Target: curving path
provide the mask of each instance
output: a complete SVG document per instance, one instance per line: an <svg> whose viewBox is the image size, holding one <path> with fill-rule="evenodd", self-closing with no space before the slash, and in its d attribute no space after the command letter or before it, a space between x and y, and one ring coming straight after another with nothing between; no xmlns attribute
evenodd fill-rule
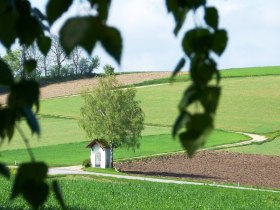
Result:
<svg viewBox="0 0 280 210"><path fill-rule="evenodd" d="M215 149L221 149L233 147L240 146L248 145L254 143L260 143L265 141L269 139L263 135L255 134L243 132L239 132L231 131L233 132L245 135L250 137L251 139L251 140L239 142L230 144L226 144L212 147L205 149L202 150Z"/></svg>

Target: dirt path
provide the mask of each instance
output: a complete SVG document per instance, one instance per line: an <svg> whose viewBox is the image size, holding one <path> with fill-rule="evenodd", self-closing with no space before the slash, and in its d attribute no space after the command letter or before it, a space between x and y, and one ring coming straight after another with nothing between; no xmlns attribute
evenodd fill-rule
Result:
<svg viewBox="0 0 280 210"><path fill-rule="evenodd" d="M82 89L87 89L92 88L97 85L97 79L95 78L91 78L87 79L83 79L64 82L48 85L40 88L41 94L41 99L51 98L56 97L62 96L66 96L80 93ZM122 84L126 85L143 82L148 80L157 79L170 76L171 72L149 72L145 73L139 73L127 74L117 75L117 78ZM6 99L6 95L0 95L0 103L5 103Z"/></svg>
<svg viewBox="0 0 280 210"><path fill-rule="evenodd" d="M212 183L211 184L198 182L192 182L176 180L153 178L137 176L125 175L120 175L101 173L91 172L87 172L82 170L82 166L72 166L68 167L61 167L53 168L49 169L48 174L51 175L66 175L64 174L73 175L92 175L99 176L116 178L123 179L136 180L154 182L162 183L175 184L193 185L206 186L218 187L223 188L227 188L243 190L260 191L265 192L269 192L280 193L280 191L276 190L262 189L247 187L233 186L227 185L223 185Z"/></svg>
<svg viewBox="0 0 280 210"><path fill-rule="evenodd" d="M254 134L243 132L236 132L232 131L232 132L242 134L247 136L251 138L251 140L239 142L237 143L226 144L212 147L210 148L205 149L205 150L214 149L223 149L232 147L248 145L254 143L258 143L266 141L267 139L264 135Z"/></svg>
<svg viewBox="0 0 280 210"><path fill-rule="evenodd" d="M136 174L157 176L185 178L197 180L207 180L213 182L226 182L244 185L248 185L268 187L280 188L280 157L271 156L253 155L236 153L221 151L200 151L191 159L184 154L177 154L168 156L156 157L147 159L123 162L116 163L115 165L118 170L130 174Z"/></svg>

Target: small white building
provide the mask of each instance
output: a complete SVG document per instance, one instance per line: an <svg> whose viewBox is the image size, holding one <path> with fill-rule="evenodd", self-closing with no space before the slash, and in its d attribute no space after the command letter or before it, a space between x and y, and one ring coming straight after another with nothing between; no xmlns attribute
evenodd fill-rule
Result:
<svg viewBox="0 0 280 210"><path fill-rule="evenodd" d="M101 141L97 140L93 140L90 144L86 145L88 146L86 147L91 149L90 158L92 167L99 168L106 168L110 167L110 160L111 156L110 149L109 145Z"/></svg>

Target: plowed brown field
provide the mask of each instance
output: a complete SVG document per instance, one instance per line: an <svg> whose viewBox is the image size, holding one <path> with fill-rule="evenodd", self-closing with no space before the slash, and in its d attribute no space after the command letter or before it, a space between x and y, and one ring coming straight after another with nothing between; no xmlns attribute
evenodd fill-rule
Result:
<svg viewBox="0 0 280 210"><path fill-rule="evenodd" d="M280 188L280 157L271 156L255 155L244 154L220 151L201 151L195 155L192 159L188 158L185 154L179 154L152 158L125 162L116 163L115 165L118 170L131 174L135 174L170 177L174 177L201 180L205 180L213 182L226 182L243 185L263 186L264 187Z"/></svg>
<svg viewBox="0 0 280 210"><path fill-rule="evenodd" d="M91 78L87 79L83 79L64 82L48 85L40 88L41 95L40 93L41 100L42 99L63 96L71 95L80 93L82 91L80 90L91 88L97 85L97 79L95 78ZM123 84L126 85L143 82L143 81L161 78L170 76L172 74L169 72L148 72L146 73L137 73L127 74L117 75L117 79ZM0 95L0 103L5 103L6 99L6 95Z"/></svg>

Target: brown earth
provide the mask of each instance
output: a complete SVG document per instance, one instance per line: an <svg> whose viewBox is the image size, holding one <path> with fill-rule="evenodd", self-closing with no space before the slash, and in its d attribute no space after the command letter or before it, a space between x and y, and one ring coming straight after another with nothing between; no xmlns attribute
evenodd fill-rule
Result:
<svg viewBox="0 0 280 210"><path fill-rule="evenodd" d="M153 176L174 177L198 180L204 180L214 182L225 182L234 183L242 185L248 185L277 188L280 188L280 157L273 156L253 155L220 151L201 151L195 155L192 159L188 158L185 154L179 154L132 161L115 163L115 167L119 170L131 174L137 174Z"/></svg>
<svg viewBox="0 0 280 210"><path fill-rule="evenodd" d="M97 79L95 78L90 78L88 79L83 79L77 80L58 83L45 86L40 88L40 95L41 99L43 99L55 97L66 96L75 94L79 94L83 89L87 89L92 88L97 85ZM169 76L172 74L169 72L149 72L145 73L140 73L126 74L118 75L117 78L123 85L127 85L131 84L138 83L148 80L156 79ZM0 95L0 103L5 103L6 99L6 95Z"/></svg>

